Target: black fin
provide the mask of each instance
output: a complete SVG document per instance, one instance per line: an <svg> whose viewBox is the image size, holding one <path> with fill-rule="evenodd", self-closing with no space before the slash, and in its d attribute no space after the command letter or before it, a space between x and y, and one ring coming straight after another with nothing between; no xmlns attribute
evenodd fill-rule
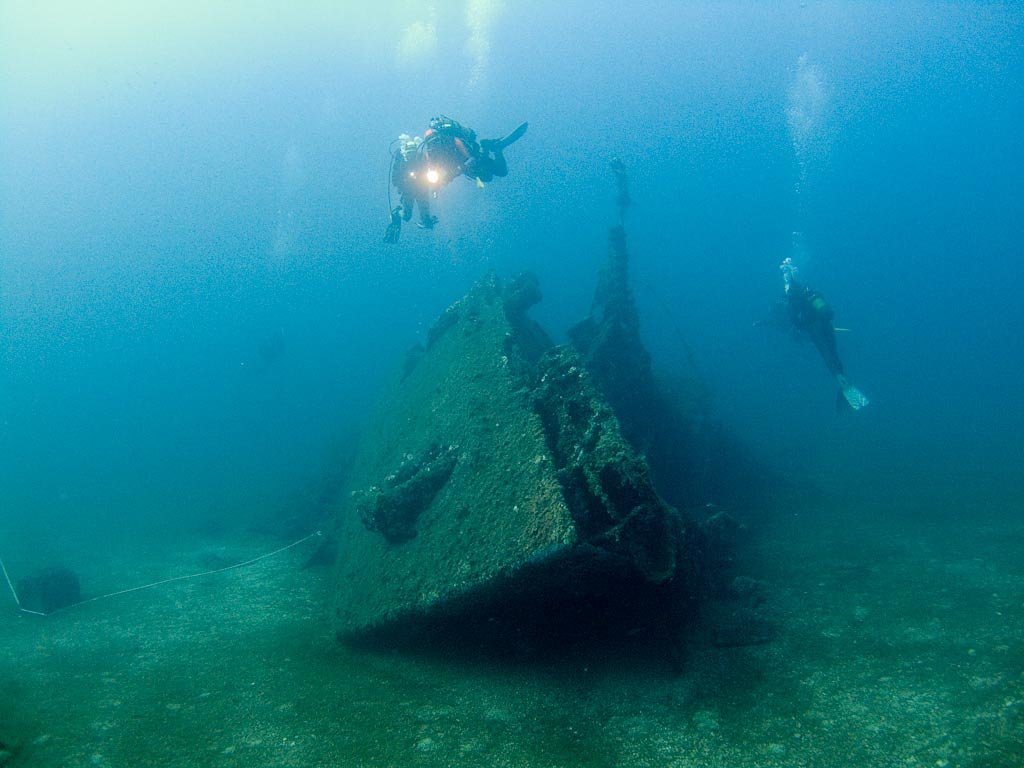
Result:
<svg viewBox="0 0 1024 768"><path fill-rule="evenodd" d="M514 131L502 138L497 140L496 149L501 150L515 142L519 139L526 133L528 126L528 122L522 122Z"/></svg>
<svg viewBox="0 0 1024 768"><path fill-rule="evenodd" d="M386 231L383 241L389 244L395 244L399 241L402 221L401 219L400 208L395 208L392 212L391 219Z"/></svg>

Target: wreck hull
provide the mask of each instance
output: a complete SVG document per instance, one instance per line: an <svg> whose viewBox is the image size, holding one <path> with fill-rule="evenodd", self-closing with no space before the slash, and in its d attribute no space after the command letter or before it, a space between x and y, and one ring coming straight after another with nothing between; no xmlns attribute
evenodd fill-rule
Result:
<svg viewBox="0 0 1024 768"><path fill-rule="evenodd" d="M538 359L539 333L497 282L488 282L448 309L431 331L428 348L413 357L384 400L372 428L366 433L352 474L351 492L339 511L336 532L339 555L335 573L332 613L339 638L407 636L440 622L462 619L492 621L589 601L621 591L626 603L637 583L661 584L672 581L693 593L698 550L684 520L658 498L646 477L646 466L622 438L614 416L571 349L559 348Z"/></svg>
<svg viewBox="0 0 1024 768"><path fill-rule="evenodd" d="M353 474L352 489L370 488L392 473L405 459L435 442L454 447L458 459L449 479L417 518L415 537L395 545L365 527L350 497L338 517L339 556L334 593L334 612L338 633L351 636L414 615L426 614L485 591L485 586L508 577L540 553L553 552L575 544L575 529L545 444L543 431L506 353L506 341L512 332L499 296L492 291L479 291L448 310L450 324L385 399L374 426L366 434Z"/></svg>

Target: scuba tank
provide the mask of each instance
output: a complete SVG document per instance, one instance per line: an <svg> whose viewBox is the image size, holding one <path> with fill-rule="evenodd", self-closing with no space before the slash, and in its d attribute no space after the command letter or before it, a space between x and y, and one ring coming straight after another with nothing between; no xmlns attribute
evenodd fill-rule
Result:
<svg viewBox="0 0 1024 768"><path fill-rule="evenodd" d="M399 146L398 150L401 155L403 160L407 162L414 158L418 153L423 141L419 136L413 137L403 133L398 138L399 142Z"/></svg>
<svg viewBox="0 0 1024 768"><path fill-rule="evenodd" d="M430 128L437 133L450 136L461 139L465 142L476 144L476 133L471 129L466 128L456 121L444 115L440 115L431 119L429 123Z"/></svg>

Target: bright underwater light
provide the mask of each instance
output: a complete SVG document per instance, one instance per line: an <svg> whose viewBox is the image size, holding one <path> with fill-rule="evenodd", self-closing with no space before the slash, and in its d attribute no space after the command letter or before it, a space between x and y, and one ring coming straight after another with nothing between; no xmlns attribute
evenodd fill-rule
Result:
<svg viewBox="0 0 1024 768"><path fill-rule="evenodd" d="M440 174L438 170L434 168L427 169L426 177L429 184L437 184L440 179Z"/></svg>

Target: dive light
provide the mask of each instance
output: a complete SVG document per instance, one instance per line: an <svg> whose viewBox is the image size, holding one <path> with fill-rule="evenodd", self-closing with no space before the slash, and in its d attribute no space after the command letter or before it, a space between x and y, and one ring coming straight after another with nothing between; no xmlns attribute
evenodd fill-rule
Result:
<svg viewBox="0 0 1024 768"><path fill-rule="evenodd" d="M438 169L431 167L426 170L425 177L426 181L430 186L434 186L438 185L442 178L441 173ZM415 171L410 171L409 176L414 179L418 177Z"/></svg>

